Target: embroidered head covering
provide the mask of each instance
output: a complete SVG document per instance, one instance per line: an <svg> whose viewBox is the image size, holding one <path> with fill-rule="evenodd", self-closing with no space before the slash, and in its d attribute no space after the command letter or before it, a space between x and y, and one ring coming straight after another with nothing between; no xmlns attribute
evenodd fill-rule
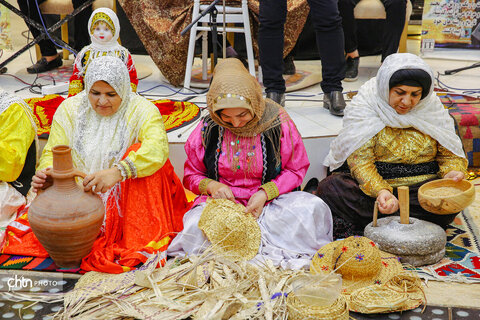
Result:
<svg viewBox="0 0 480 320"><path fill-rule="evenodd" d="M251 137L279 125L281 120L279 117L281 106L269 99L263 99L262 90L259 84L253 76L249 73L238 59L231 58L223 61L218 64L214 71L213 78L207 97L207 106L212 120L219 125L228 129L235 134L242 137ZM224 122L217 112L225 108L227 104L231 104L230 108L242 105L252 113L253 119L242 127L235 127L230 124Z"/></svg>
<svg viewBox="0 0 480 320"><path fill-rule="evenodd" d="M288 121L290 119L288 115L279 104L270 99L263 99L262 90L256 79L252 76L238 59L232 58L224 60L217 65L214 71L213 77L207 97L207 107L209 111L209 116L205 117L204 121L205 125L204 129L203 140L204 145L206 146L210 137L210 131L217 125L227 129L233 133L234 140L230 141L225 140L227 147L226 153L232 157L232 170L236 171L238 158L235 158L235 148L230 148L230 145L235 145L241 141L243 148L250 150L256 136L261 135L272 143L276 166L280 165L281 161L280 149L281 123ZM251 112L253 118L244 127L236 127L222 120L219 113L223 108L243 107Z"/></svg>
<svg viewBox="0 0 480 320"><path fill-rule="evenodd" d="M120 47L118 43L118 39L120 34L120 26L118 18L113 10L106 8L98 8L92 12L88 22L88 29L92 43L95 48ZM94 37L93 33L95 29L97 23L102 22L109 27L112 32L113 36L111 40L107 41L101 41Z"/></svg>
<svg viewBox="0 0 480 320"><path fill-rule="evenodd" d="M389 104L390 80L396 71L404 69L420 69L428 73L432 84L434 79L432 69L420 58L410 53L397 53L389 56L385 59L376 76L368 81L359 89L358 93L346 107L343 122L343 127L331 145L329 153L324 161L324 165L333 170L341 166L349 156L385 127L400 128L407 128L412 127L432 137L440 144L459 157L465 157L461 142L455 131L454 122L433 90L433 85L429 89L427 95L410 111L403 115L398 114Z"/></svg>
<svg viewBox="0 0 480 320"><path fill-rule="evenodd" d="M88 22L88 30L91 40L91 44L83 48L77 55L74 63L78 70L79 75L83 76L88 68L88 65L92 60L102 56L114 56L122 60L127 65L129 54L128 50L119 44L118 40L120 33L120 24L117 16L114 11L108 8L98 8L92 12ZM108 41L102 41L94 37L93 33L97 23L101 22L105 23L111 29L113 37ZM87 65L83 65L86 61Z"/></svg>
<svg viewBox="0 0 480 320"><path fill-rule="evenodd" d="M395 86L399 85L403 85L417 87L421 87L422 89L421 99L425 98L429 93L432 82L430 75L425 71L421 69L400 69L393 73L389 81L389 89L391 89Z"/></svg>
<svg viewBox="0 0 480 320"><path fill-rule="evenodd" d="M65 132L66 136L69 137L72 150L72 157L76 168L88 174L110 168L116 163L120 161L128 148L137 141L139 131L146 118L145 114L136 108L139 99L143 99L131 91L128 69L120 59L108 56L95 59L91 62L85 76L85 90L70 99L77 99L78 105L73 115L63 116L64 110L59 108L56 119ZM109 84L116 92L122 100L117 112L109 116L103 116L96 113L87 97L93 85L99 81L103 81ZM102 195L105 201L109 193ZM71 122L73 117L73 126Z"/></svg>

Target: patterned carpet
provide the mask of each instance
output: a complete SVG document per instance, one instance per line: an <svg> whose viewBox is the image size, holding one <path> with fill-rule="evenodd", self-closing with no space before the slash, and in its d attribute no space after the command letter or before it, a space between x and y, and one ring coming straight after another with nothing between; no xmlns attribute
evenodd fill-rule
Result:
<svg viewBox="0 0 480 320"><path fill-rule="evenodd" d="M480 283L480 196L477 196L473 204L463 211L454 221L447 230L447 236L446 255L441 261L434 265L418 268L415 269L421 278L443 281L465 282L469 283L476 282ZM473 181L477 195L480 191L480 178Z"/></svg>
<svg viewBox="0 0 480 320"><path fill-rule="evenodd" d="M465 95L446 93L437 93L445 107L448 109L450 114L455 118L458 125L460 135L469 163L469 167L480 167L480 99Z"/></svg>
<svg viewBox="0 0 480 320"><path fill-rule="evenodd" d="M157 107L161 113L164 121L165 127L167 132L175 130L191 123L200 117L200 110L198 106L193 103L164 99L162 100L154 100L152 101ZM37 98L24 99L31 108L34 115L34 119L37 125L38 133L39 136L46 137L49 133L55 111L63 100L65 100L62 96L55 94Z"/></svg>

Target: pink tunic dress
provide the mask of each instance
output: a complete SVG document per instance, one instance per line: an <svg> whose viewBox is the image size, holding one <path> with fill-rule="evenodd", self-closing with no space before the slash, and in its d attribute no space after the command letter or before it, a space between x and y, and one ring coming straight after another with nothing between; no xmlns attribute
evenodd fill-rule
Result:
<svg viewBox="0 0 480 320"><path fill-rule="evenodd" d="M221 149L225 152L221 152L218 162L218 174L220 182L230 187L237 201L245 206L253 194L258 191L262 184L263 158L261 139L260 135L250 138L239 138L226 128ZM301 185L310 163L301 137L292 120L281 124L282 135L280 140L281 146L281 171L277 177L272 180L276 185L281 195L291 191ZM205 149L202 143L202 134L203 122L202 121L191 134L186 143L185 148L187 156L183 181L185 187L196 194L200 194L198 187L201 180L206 178L206 168L203 161L205 153ZM234 157L238 151L238 166L232 169L232 153ZM197 198L194 205L205 202L207 197L205 195ZM239 141L237 149L227 145L232 141ZM242 145L247 145L248 141L248 150L242 149Z"/></svg>
<svg viewBox="0 0 480 320"><path fill-rule="evenodd" d="M293 121L289 119L281 124L282 135L280 139L281 169L278 175L272 180L278 188L279 196L266 204L257 220L261 231L261 243L258 253L250 262L263 265L267 259L277 266L287 269L308 268L312 257L320 247L332 241L332 219L330 209L320 198L308 193L300 191L290 192L301 185L309 165L305 147ZM218 148L219 152L218 165L218 181L230 187L237 201L246 205L251 196L258 191L262 184L264 150L262 150L261 135L250 138L239 138L227 129L224 129L222 143ZM174 238L167 251L168 256L200 255L210 243L198 226L198 222L205 206L206 196L202 195L196 198L193 208L186 213L183 220L185 228ZM184 186L199 195L199 182L207 177L207 170L204 163L205 150L202 139L202 121L189 137L185 146L187 157L185 165Z"/></svg>

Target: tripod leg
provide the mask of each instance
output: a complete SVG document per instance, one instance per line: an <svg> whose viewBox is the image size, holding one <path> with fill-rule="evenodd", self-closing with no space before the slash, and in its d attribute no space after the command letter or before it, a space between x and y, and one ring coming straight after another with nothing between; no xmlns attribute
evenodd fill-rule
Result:
<svg viewBox="0 0 480 320"><path fill-rule="evenodd" d="M218 46L217 23L217 16L218 12L216 8L214 9L213 9L211 14L212 26L212 45L214 58L214 62L213 65L216 66L218 58Z"/></svg>

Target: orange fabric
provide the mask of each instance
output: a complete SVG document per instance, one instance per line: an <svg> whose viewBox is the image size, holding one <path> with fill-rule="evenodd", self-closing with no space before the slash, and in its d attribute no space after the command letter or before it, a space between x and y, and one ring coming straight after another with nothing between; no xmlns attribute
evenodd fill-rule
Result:
<svg viewBox="0 0 480 320"><path fill-rule="evenodd" d="M112 273L119 273L133 269L137 265L146 261L149 255L158 251L165 251L175 235L183 229L183 214L190 209L191 204L187 201L183 187L168 159L164 166L151 176L134 179L128 179L121 183L121 194L120 205L122 217L119 215L113 198L109 199L106 215L104 230L95 241L91 252L82 260L81 269L88 271L96 271ZM31 230L27 232L8 226L7 231L7 240L2 253L46 257L48 255L36 238ZM25 215L15 221L28 227L28 222ZM141 144L135 144L127 150L126 155L131 151L137 151Z"/></svg>

